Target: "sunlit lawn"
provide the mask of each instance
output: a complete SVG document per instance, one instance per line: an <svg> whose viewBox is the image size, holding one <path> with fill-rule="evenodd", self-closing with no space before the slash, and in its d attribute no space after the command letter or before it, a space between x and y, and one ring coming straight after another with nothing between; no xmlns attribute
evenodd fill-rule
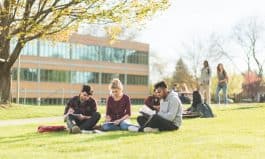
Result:
<svg viewBox="0 0 265 159"><path fill-rule="evenodd" d="M57 116L61 116L63 115L65 106L61 105L43 106L25 105L18 105L14 104L10 107L5 109L4 108L0 108L0 120L20 119L30 118L47 117ZM105 114L106 107L101 105L97 107L100 113ZM136 106L132 106L132 111L137 112L138 109L140 108L139 105L134 105Z"/></svg>
<svg viewBox="0 0 265 159"><path fill-rule="evenodd" d="M0 120L15 119L31 118L44 117L58 116L62 115L64 110L64 106L41 106L23 105L18 105L14 104L9 108L5 109L1 108L0 111Z"/></svg>
<svg viewBox="0 0 265 159"><path fill-rule="evenodd" d="M192 119L185 119L180 130L171 132L163 132L147 134L143 133L122 132L120 131L101 134L83 134L71 135L66 132L54 133L46 133L40 134L36 132L38 124L34 124L15 126L0 127L0 159L6 159L22 158L28 159L33 158L44 159L57 159L61 158L66 159L95 159L99 158L106 159L142 158L153 159L153 158L160 159L221 159L260 159L265 158L265 104L242 104L238 105L231 105L218 107L214 105L213 106L216 117L211 119L204 119L200 118ZM57 124L62 125L62 121L57 123L46 123L49 125Z"/></svg>

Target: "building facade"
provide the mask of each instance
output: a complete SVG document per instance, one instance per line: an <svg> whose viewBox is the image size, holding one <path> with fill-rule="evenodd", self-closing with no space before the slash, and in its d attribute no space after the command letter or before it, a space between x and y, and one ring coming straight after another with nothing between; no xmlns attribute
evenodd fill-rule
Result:
<svg viewBox="0 0 265 159"><path fill-rule="evenodd" d="M83 35L73 34L68 42L53 42L39 39L27 43L23 49L21 55L13 67L12 72L12 98L15 103L19 98L19 103L28 104L52 104L56 105L64 104L70 98L79 93L82 85L87 84L91 85L94 91L94 97L103 105L109 94L108 86L113 78L119 78L124 85L124 92L130 96L133 104L142 104L144 99L149 93L148 85L149 81L149 44L127 41L117 41L111 45L108 39L89 36L90 35Z"/></svg>

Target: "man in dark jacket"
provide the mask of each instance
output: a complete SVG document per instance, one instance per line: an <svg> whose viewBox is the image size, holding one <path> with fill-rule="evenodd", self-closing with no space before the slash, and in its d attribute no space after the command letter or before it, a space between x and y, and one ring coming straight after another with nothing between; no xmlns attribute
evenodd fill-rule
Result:
<svg viewBox="0 0 265 159"><path fill-rule="evenodd" d="M92 130L93 128L99 120L100 118L100 113L97 112L97 105L96 101L92 98L93 91L92 91L90 86L88 85L83 85L82 89L79 95L80 96L74 96L74 97L70 99L65 108L64 114L64 118L67 124L68 129L69 133L80 133L82 129L83 130Z"/></svg>

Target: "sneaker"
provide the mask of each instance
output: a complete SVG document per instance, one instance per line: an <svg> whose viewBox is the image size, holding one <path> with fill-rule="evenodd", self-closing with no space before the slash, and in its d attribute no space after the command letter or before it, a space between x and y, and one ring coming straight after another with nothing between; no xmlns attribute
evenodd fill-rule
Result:
<svg viewBox="0 0 265 159"><path fill-rule="evenodd" d="M75 125L75 127L74 125L71 129L71 132L70 133L74 134L81 133L81 131L79 127Z"/></svg>
<svg viewBox="0 0 265 159"><path fill-rule="evenodd" d="M145 132L151 132L149 133L155 132L159 132L159 129L157 128L146 127L142 130Z"/></svg>
<svg viewBox="0 0 265 159"><path fill-rule="evenodd" d="M94 128L93 133L101 134L104 133L104 132L100 130L95 129Z"/></svg>
<svg viewBox="0 0 265 159"><path fill-rule="evenodd" d="M91 134L95 132L92 130L81 130L81 133L84 134Z"/></svg>
<svg viewBox="0 0 265 159"><path fill-rule="evenodd" d="M135 126L129 126L128 129L128 131L134 132L138 132L139 131L139 127Z"/></svg>

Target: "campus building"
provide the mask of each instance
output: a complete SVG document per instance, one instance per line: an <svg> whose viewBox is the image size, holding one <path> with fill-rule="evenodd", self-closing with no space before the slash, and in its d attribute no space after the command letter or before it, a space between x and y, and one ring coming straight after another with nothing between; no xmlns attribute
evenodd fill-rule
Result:
<svg viewBox="0 0 265 159"><path fill-rule="evenodd" d="M16 102L18 97L20 103L29 104L64 104L70 98L78 94L83 84L87 84L91 85L94 91L94 97L103 105L109 94L108 85L113 78L118 78L124 83L124 92L130 96L133 104L142 104L144 99L149 93L148 82L149 84L149 45L143 43L121 40L117 41L111 45L108 39L85 35L73 34L68 42L54 42L40 39L32 41L26 44L22 51L21 55L14 65L12 71L12 90L11 88L13 102Z"/></svg>

